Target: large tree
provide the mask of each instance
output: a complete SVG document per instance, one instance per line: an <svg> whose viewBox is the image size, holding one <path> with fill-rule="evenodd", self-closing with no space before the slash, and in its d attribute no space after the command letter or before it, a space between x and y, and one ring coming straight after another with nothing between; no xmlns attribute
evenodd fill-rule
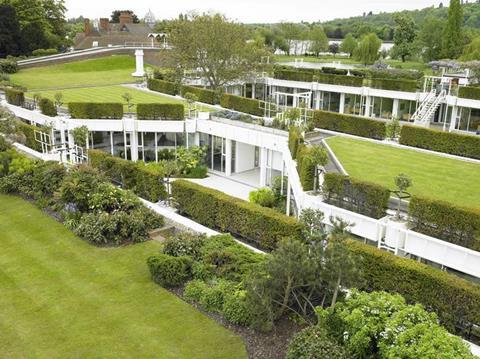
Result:
<svg viewBox="0 0 480 359"><path fill-rule="evenodd" d="M351 33L349 33L344 39L341 44L340 49L343 53L348 53L350 57L352 57L358 45L358 43Z"/></svg>
<svg viewBox="0 0 480 359"><path fill-rule="evenodd" d="M421 50L421 54L424 60L427 62L440 59L442 54L442 46L443 36L445 25L445 21L441 19L433 17L428 17L424 22L420 29L418 36L417 41Z"/></svg>
<svg viewBox="0 0 480 359"><path fill-rule="evenodd" d="M310 32L309 37L311 41L310 49L308 49L316 55L318 57L321 52L324 52L328 50L328 39L324 31L323 27L319 26L315 26Z"/></svg>
<svg viewBox="0 0 480 359"><path fill-rule="evenodd" d="M172 49L169 53L172 66L179 70L185 71L198 70L214 91L229 83L244 78L249 74L259 69L261 63L261 59L266 53L263 48L259 48L257 44L249 42L249 33L244 25L228 21L223 15L216 14L212 15L191 15L187 19L175 21L170 34L170 42Z"/></svg>
<svg viewBox="0 0 480 359"><path fill-rule="evenodd" d="M0 57L5 57L8 55L17 55L21 53L20 45L21 39L20 29L20 25L17 18L15 9L9 5L0 5Z"/></svg>
<svg viewBox="0 0 480 359"><path fill-rule="evenodd" d="M392 50L393 57L400 57L403 63L405 61L407 56L413 55L415 51L415 41L417 34L415 28L415 23L412 17L404 14L399 13L394 15L395 26L394 33L394 46Z"/></svg>
<svg viewBox="0 0 480 359"><path fill-rule="evenodd" d="M443 57L448 58L457 58L462 53L463 45L462 31L463 21L463 13L462 6L459 0L451 0L448 12L448 19L447 24L444 31L443 38Z"/></svg>
<svg viewBox="0 0 480 359"><path fill-rule="evenodd" d="M379 52L381 45L381 41L374 32L370 34L365 36L364 36L360 42L356 50L354 55L355 59L361 62L366 65L372 64L377 60L379 56Z"/></svg>

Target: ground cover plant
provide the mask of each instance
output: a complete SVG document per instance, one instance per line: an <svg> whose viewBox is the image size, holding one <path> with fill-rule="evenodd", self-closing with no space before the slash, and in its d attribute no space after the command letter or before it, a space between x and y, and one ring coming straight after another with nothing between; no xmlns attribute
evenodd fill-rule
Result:
<svg viewBox="0 0 480 359"><path fill-rule="evenodd" d="M403 173L409 176L414 185L408 190L411 194L446 201L460 206L478 208L480 201L480 184L478 180L480 173L480 165L459 160L445 158L437 155L421 153L414 150L400 149L385 145L373 143L366 141L338 136L327 139L327 142L346 170L351 177L381 185L393 190L395 186L393 180L398 174Z"/></svg>
<svg viewBox="0 0 480 359"><path fill-rule="evenodd" d="M100 248L92 246L81 240L61 224L43 213L32 204L18 197L0 195L0 282L0 320L2 331L0 338L0 352L7 357L114 357L211 358L246 358L244 344L239 338L172 294L151 282L145 263L146 258L160 250L160 243L151 241L117 248Z"/></svg>

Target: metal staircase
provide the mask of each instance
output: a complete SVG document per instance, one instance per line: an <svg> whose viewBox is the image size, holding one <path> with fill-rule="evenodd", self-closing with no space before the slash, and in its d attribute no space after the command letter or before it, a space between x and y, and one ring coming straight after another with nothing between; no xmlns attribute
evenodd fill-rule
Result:
<svg viewBox="0 0 480 359"><path fill-rule="evenodd" d="M412 117L412 119L416 125L428 127L434 115L438 108L445 99L446 95L446 90L442 89L438 94L436 89L432 89L428 94L421 102L419 106L416 111Z"/></svg>

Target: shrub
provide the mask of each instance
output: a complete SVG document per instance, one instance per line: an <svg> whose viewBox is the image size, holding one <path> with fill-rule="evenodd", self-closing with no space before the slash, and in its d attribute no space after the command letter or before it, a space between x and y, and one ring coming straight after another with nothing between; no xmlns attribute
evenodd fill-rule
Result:
<svg viewBox="0 0 480 359"><path fill-rule="evenodd" d="M480 137L478 136L459 134L424 128L406 125L401 127L400 138L400 144L439 152L478 159L480 159Z"/></svg>
<svg viewBox="0 0 480 359"><path fill-rule="evenodd" d="M182 96L185 96L185 94L189 93L193 94L197 96L199 102L210 104L215 104L215 100L216 96L215 91L191 86L182 86Z"/></svg>
<svg viewBox="0 0 480 359"><path fill-rule="evenodd" d="M344 349L327 336L325 330L318 326L310 326L295 335L289 343L286 358L289 359L322 359L326 358L333 359L347 359L349 357Z"/></svg>
<svg viewBox="0 0 480 359"><path fill-rule="evenodd" d="M264 116L264 112L261 105L261 101L233 95L229 94L223 94L220 101L220 105L225 108L231 109L240 112L246 113L257 116L262 117Z"/></svg>
<svg viewBox="0 0 480 359"><path fill-rule="evenodd" d="M336 113L317 110L314 113L313 124L315 127L364 137L382 140L386 137L386 126L384 122L379 121L362 117L347 115Z"/></svg>
<svg viewBox="0 0 480 359"><path fill-rule="evenodd" d="M409 217L415 231L455 244L475 250L480 252L480 211L471 209L462 208L446 202L418 197L414 196L410 201L409 208Z"/></svg>
<svg viewBox="0 0 480 359"><path fill-rule="evenodd" d="M261 248L274 249L278 241L284 237L300 238L300 224L294 219L281 214L272 209L262 207L227 195L221 192L204 187L197 184L182 180L178 180L172 183L172 192L179 211L198 222L211 228L216 228L233 233L258 244Z"/></svg>
<svg viewBox="0 0 480 359"><path fill-rule="evenodd" d="M234 283L223 280L219 280L216 282L214 282L206 287L200 298L199 304L207 311L221 313L223 309L225 297L230 293L234 291L235 285Z"/></svg>
<svg viewBox="0 0 480 359"><path fill-rule="evenodd" d="M459 87L459 97L462 98L478 100L480 100L480 87L472 87L467 86L463 87Z"/></svg>
<svg viewBox="0 0 480 359"><path fill-rule="evenodd" d="M302 186L304 191L312 191L314 188L316 172L316 166L313 160L312 152L312 148L301 144L297 153L297 168Z"/></svg>
<svg viewBox="0 0 480 359"><path fill-rule="evenodd" d="M42 131L42 128L27 124L19 120L15 122L15 124L16 130L24 136L24 137L25 138L18 142L20 142L28 147L37 151L40 152L42 151L42 146L39 141L38 143L35 139L35 131Z"/></svg>
<svg viewBox="0 0 480 359"><path fill-rule="evenodd" d="M0 73L4 73L11 74L15 73L19 70L18 69L16 61L8 59L0 59Z"/></svg>
<svg viewBox="0 0 480 359"><path fill-rule="evenodd" d="M178 287L184 284L190 278L190 270L192 262L191 258L187 257L175 257L164 254L159 254L159 255L148 258L147 262L153 281L163 287L169 288Z"/></svg>
<svg viewBox="0 0 480 359"><path fill-rule="evenodd" d="M40 57L41 56L46 56L58 54L58 50L54 48L50 48L48 49L37 49L33 51L32 50L32 55Z"/></svg>
<svg viewBox="0 0 480 359"><path fill-rule="evenodd" d="M237 289L231 293L227 293L224 298L222 313L226 320L234 324L243 326L247 326L251 324L252 318L252 314L249 310L247 303L247 294L245 290Z"/></svg>
<svg viewBox="0 0 480 359"><path fill-rule="evenodd" d="M323 191L327 202L352 211L375 218L380 218L385 216L390 196L390 192L388 189L376 184L361 181L342 175L334 173L327 173L324 177Z"/></svg>
<svg viewBox="0 0 480 359"><path fill-rule="evenodd" d="M202 297L206 291L208 287L207 283L201 280L192 280L185 285L183 296L186 301L195 303L199 303Z"/></svg>
<svg viewBox="0 0 480 359"><path fill-rule="evenodd" d="M4 137L0 135L0 152L3 152L11 148L11 146Z"/></svg>
<svg viewBox="0 0 480 359"><path fill-rule="evenodd" d="M163 104L158 103L146 104L137 104L137 118L140 120L176 120L180 121L184 120L185 114L185 109L183 104L169 104L171 103Z"/></svg>
<svg viewBox="0 0 480 359"><path fill-rule="evenodd" d="M21 106L24 104L25 100L24 92L23 91L12 88L7 88L6 87L5 92L6 99L8 103L17 106Z"/></svg>
<svg viewBox="0 0 480 359"><path fill-rule="evenodd" d="M68 105L68 109L70 114L72 118L77 119L123 119L123 104L119 103L93 103L87 102L81 103L70 102Z"/></svg>
<svg viewBox="0 0 480 359"><path fill-rule="evenodd" d="M249 198L250 202L257 204L263 207L272 208L274 207L276 200L275 196L273 192L270 188L266 187L268 188L261 188L255 191L250 192L249 194Z"/></svg>
<svg viewBox="0 0 480 359"><path fill-rule="evenodd" d="M147 83L147 86L150 90L167 94L172 95L176 95L177 93L177 87L175 83L157 79L149 79Z"/></svg>
<svg viewBox="0 0 480 359"><path fill-rule="evenodd" d="M166 239L163 243L163 253L172 256L179 257L184 256L188 256L194 259L194 260L198 260L201 256L201 249L206 239L205 235L198 235L185 232L174 237Z"/></svg>
<svg viewBox="0 0 480 359"><path fill-rule="evenodd" d="M370 81L370 87L378 89L407 92L416 92L418 83L414 80L389 79L383 78L372 78Z"/></svg>
<svg viewBox="0 0 480 359"><path fill-rule="evenodd" d="M39 101L39 105L41 113L47 116L49 116L53 117L57 116L57 110L54 104L50 99L46 98L41 98Z"/></svg>
<svg viewBox="0 0 480 359"><path fill-rule="evenodd" d="M439 318L449 331L454 332L455 324L466 323L480 323L480 286L427 265L409 259L398 257L391 253L379 250L374 247L355 241L350 241L348 245L349 249L360 258L359 268L365 281L362 289L370 291L384 291L401 294L409 303L421 303L428 309L436 312Z"/></svg>
<svg viewBox="0 0 480 359"><path fill-rule="evenodd" d="M202 165L189 170L189 171L187 174L183 175L183 178L192 178L197 179L206 178L208 173L208 169L206 166L202 166Z"/></svg>
<svg viewBox="0 0 480 359"><path fill-rule="evenodd" d="M303 142L303 137L301 132L299 128L294 126L291 126L289 130L289 134L288 145L291 153L292 159L296 159L299 147L304 141Z"/></svg>

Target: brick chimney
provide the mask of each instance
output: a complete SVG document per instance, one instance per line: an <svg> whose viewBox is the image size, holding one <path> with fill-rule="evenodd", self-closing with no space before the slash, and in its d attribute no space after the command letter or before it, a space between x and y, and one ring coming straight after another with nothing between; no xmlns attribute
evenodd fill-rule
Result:
<svg viewBox="0 0 480 359"><path fill-rule="evenodd" d="M90 20L87 18L85 18L84 21L84 31L85 35L89 35L91 31Z"/></svg>
<svg viewBox="0 0 480 359"><path fill-rule="evenodd" d="M100 30L103 31L109 31L109 19L107 18L100 18Z"/></svg>
<svg viewBox="0 0 480 359"><path fill-rule="evenodd" d="M119 17L120 28L122 28L124 24L129 24L133 23L133 15L128 12L122 12Z"/></svg>

